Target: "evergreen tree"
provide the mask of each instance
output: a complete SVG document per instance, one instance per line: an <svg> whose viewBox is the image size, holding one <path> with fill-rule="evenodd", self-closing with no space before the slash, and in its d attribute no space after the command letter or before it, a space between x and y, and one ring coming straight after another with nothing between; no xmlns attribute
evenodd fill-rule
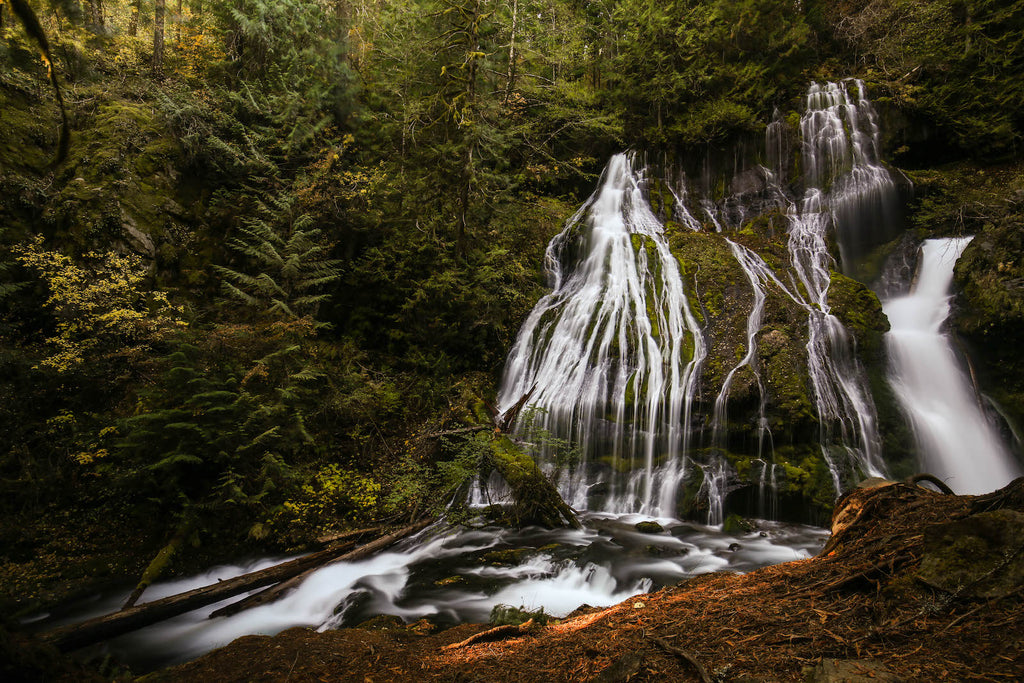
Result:
<svg viewBox="0 0 1024 683"><path fill-rule="evenodd" d="M314 318L320 306L328 297L324 290L341 277L341 261L328 257L330 248L321 231L311 227L312 219L307 214L298 215L294 197L286 195L270 199L270 204L259 202L257 215L244 219L239 235L229 242L229 247L248 262L241 270L215 265L215 270L223 277L223 290L229 298L271 318L290 320L306 317Z"/></svg>

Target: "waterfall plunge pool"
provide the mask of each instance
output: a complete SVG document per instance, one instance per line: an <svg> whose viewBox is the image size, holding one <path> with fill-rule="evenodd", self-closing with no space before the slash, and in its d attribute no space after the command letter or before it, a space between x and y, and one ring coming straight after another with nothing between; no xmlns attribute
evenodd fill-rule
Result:
<svg viewBox="0 0 1024 683"><path fill-rule="evenodd" d="M358 625L378 615L394 615L409 623L424 618L443 628L466 622L486 622L494 605L505 604L562 618L581 606L603 607L705 573L717 571L747 572L764 566L811 557L823 547L829 531L816 527L750 519L751 530L727 534L721 527L647 516L589 513L582 516L583 530L530 528L518 530L477 523L458 527L439 523L369 559L324 567L279 601L228 617L208 618L211 611L244 597L240 595L105 642L85 654L110 655L139 673L187 661L248 634L275 634L295 625L324 630ZM216 567L200 575L153 584L144 594L140 604L270 566L286 559L278 557ZM117 611L132 588L126 586L32 619L32 627L47 629ZM640 533L635 524L655 520L664 530L658 533Z"/></svg>

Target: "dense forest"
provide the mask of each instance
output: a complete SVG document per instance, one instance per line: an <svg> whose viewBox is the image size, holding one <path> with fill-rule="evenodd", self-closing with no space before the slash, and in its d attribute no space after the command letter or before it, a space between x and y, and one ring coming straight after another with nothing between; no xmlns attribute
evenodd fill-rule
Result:
<svg viewBox="0 0 1024 683"><path fill-rule="evenodd" d="M506 357L528 312L545 292L544 248L592 191L610 154L629 149L708 171L710 193L736 148L762 141L773 120L796 127L808 84L856 77L864 81L881 116L882 156L907 189L904 221L913 237L979 234L956 270L963 297L957 327L981 383L1012 426L1024 423L1024 362L1018 346L1023 327L1024 232L1024 4L1011 0L282 0L7 0L0 3L0 569L0 609L22 615L105 582L137 578L145 571L186 572L245 552L297 550L327 534L380 522L401 523L445 510L456 519L470 479L496 467L489 414ZM858 334L863 354L880 354L878 337L887 328L873 293L838 273L833 285L838 316ZM788 462L793 500L827 509L831 484L794 450ZM676 245L706 259L706 276L724 284L743 277L721 263L724 246L680 236ZM870 285L898 240L867 256L855 275ZM896 461L907 456L907 427L892 427L884 444ZM796 390L779 426L806 412ZM895 424L899 414L881 399L880 420Z"/></svg>

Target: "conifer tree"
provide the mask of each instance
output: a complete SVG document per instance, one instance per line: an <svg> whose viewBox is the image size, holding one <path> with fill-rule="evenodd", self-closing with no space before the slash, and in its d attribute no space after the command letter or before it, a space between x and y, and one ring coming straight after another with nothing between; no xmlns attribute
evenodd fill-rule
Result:
<svg viewBox="0 0 1024 683"><path fill-rule="evenodd" d="M330 246L319 229L312 228L312 218L304 214L296 215L295 197L288 195L269 199L269 204L260 201L257 215L244 219L239 235L229 242L230 247L248 263L239 269L215 265L216 272L221 275L224 292L228 297L270 318L293 320L305 317L314 318L320 306L327 298L326 287L341 277L341 261L329 258Z"/></svg>

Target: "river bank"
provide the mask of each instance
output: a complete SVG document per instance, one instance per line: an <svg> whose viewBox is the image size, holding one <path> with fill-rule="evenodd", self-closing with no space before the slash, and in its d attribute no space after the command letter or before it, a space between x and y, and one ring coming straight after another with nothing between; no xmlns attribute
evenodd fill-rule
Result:
<svg viewBox="0 0 1024 683"><path fill-rule="evenodd" d="M323 632L294 628L273 637L247 636L190 663L146 676L147 683L179 681L486 681L608 681L703 680L794 681L828 670L845 670L849 680L1019 680L1024 674L1024 613L1020 612L1024 575L1019 520L1024 517L1024 481L1018 480L1001 491L983 496L949 496L901 484L852 492L835 507L832 540L817 557L768 567L746 574L712 573L600 610L584 610L546 626L504 631L491 640L451 647L491 627L467 624L434 634L424 622L405 626L378 620L362 628Z"/></svg>

